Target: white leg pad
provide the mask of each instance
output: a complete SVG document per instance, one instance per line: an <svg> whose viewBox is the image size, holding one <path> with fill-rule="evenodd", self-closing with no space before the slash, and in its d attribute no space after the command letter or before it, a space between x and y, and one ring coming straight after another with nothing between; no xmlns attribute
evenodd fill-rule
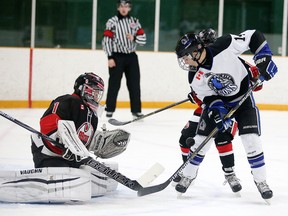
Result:
<svg viewBox="0 0 288 216"><path fill-rule="evenodd" d="M105 175L94 169L89 166L84 166L86 165L82 166L81 165L81 169L88 171L90 174L91 172L91 189L92 197L102 196L106 194L115 191L117 188L118 184L119 183L114 180L110 178ZM118 163L114 162L105 162L105 165L110 168L116 171L118 171Z"/></svg>
<svg viewBox="0 0 288 216"><path fill-rule="evenodd" d="M62 203L74 201L87 201L91 199L91 186L90 173L83 170L72 168L38 168L34 169L30 169L17 171L4 171L0 172L0 201L5 202L30 203Z"/></svg>

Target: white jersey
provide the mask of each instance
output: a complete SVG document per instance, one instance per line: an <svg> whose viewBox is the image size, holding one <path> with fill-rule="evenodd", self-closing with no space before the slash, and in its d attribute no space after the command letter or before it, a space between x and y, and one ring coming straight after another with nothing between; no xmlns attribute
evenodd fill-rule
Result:
<svg viewBox="0 0 288 216"><path fill-rule="evenodd" d="M207 53L205 62L199 68L190 86L197 93L197 97L206 104L209 104L216 99L220 99L230 104L239 101L243 95L248 90L249 84L247 71L238 56L249 49L250 40L255 30L248 30L238 35L229 35L218 38L215 43L205 48Z"/></svg>

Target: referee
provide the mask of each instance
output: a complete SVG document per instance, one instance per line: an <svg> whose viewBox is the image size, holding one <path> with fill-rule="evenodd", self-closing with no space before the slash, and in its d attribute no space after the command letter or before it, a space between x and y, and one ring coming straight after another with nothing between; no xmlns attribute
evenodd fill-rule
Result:
<svg viewBox="0 0 288 216"><path fill-rule="evenodd" d="M109 76L108 89L106 101L106 117L111 118L115 112L118 93L121 85L121 80L124 72L125 73L126 81L130 99L130 105L133 118L137 118L143 116L141 112L141 102L140 79L140 71L137 53L135 53L137 45L142 45L146 44L146 35L139 22L137 19L129 15L132 6L130 0L118 0L117 8L118 14L114 16L107 21L102 42L103 49L108 57Z"/></svg>

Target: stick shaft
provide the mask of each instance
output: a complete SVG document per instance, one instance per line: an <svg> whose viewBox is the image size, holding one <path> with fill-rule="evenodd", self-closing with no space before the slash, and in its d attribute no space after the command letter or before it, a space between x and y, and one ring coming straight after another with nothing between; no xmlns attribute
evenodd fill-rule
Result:
<svg viewBox="0 0 288 216"><path fill-rule="evenodd" d="M190 100L188 98L183 100L169 105L160 109L156 110L152 112L137 118L129 121L122 122L115 119L109 119L108 122L113 125L116 126L120 126L132 123L133 122L138 121L142 119L155 114L163 111L176 106L186 102Z"/></svg>

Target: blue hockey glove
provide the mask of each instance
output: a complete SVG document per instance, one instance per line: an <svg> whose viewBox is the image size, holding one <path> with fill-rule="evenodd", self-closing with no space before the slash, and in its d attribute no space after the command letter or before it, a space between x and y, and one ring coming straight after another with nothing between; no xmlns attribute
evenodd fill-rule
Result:
<svg viewBox="0 0 288 216"><path fill-rule="evenodd" d="M214 103L208 109L208 115L210 119L213 119L215 124L219 131L223 132L230 128L232 126L233 122L230 118L224 119L225 115L229 112L228 111L225 107L223 102L222 101L218 101Z"/></svg>
<svg viewBox="0 0 288 216"><path fill-rule="evenodd" d="M253 59L261 75L260 76L260 80L262 81L266 80L267 81L274 77L275 75L278 71L278 69L275 63L273 62L272 57L272 53L268 45L269 44L265 44L263 48L255 55Z"/></svg>

